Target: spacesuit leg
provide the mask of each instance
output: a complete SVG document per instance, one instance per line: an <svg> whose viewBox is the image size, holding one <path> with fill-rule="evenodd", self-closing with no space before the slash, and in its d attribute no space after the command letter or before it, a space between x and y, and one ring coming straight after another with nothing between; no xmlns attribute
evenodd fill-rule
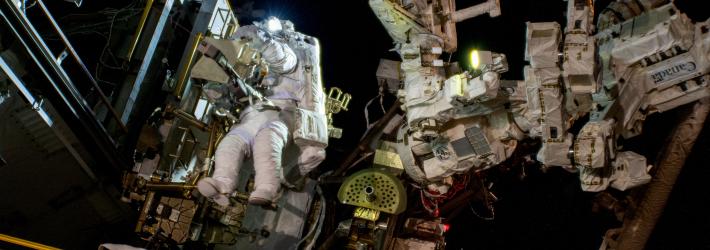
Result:
<svg viewBox="0 0 710 250"><path fill-rule="evenodd" d="M246 155L248 155L249 146L240 136L232 135L228 135L222 140L215 153L215 168L213 178L224 183L228 191L234 190L236 186L236 177L239 172Z"/></svg>
<svg viewBox="0 0 710 250"><path fill-rule="evenodd" d="M251 154L251 150L254 138L258 131L271 121L278 118L278 112L272 111L246 111L241 118L243 122L232 128L219 144L215 153L215 165L212 177L207 177L200 180L197 185L198 191L204 196L212 199L217 203L224 206L229 204L228 196L235 190L237 183L237 177L245 159Z"/></svg>
<svg viewBox="0 0 710 250"><path fill-rule="evenodd" d="M204 178L198 182L197 188L200 193L205 196L211 198L220 205L226 206L229 204L228 195L235 190L237 177L246 155L248 155L250 146L241 136L233 134L229 134L220 142L215 153L215 166L212 178Z"/></svg>
<svg viewBox="0 0 710 250"><path fill-rule="evenodd" d="M212 178L205 178L199 181L197 187L199 192L205 196L214 199L216 203L225 206L229 204L228 195L235 189L236 185L237 176L250 147L240 136L231 134L224 137L216 149L215 156L215 166Z"/></svg>
<svg viewBox="0 0 710 250"><path fill-rule="evenodd" d="M249 198L251 204L263 205L270 204L276 197L280 187L280 178L282 167L282 155L283 149L287 142L288 138L288 128L283 121L277 120L271 122L258 132L255 138L253 149L254 153L255 179L255 187Z"/></svg>

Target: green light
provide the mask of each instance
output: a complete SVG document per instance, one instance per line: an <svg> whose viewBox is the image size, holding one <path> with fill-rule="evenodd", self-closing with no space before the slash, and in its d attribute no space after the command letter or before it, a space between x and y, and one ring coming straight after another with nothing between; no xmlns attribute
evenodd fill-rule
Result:
<svg viewBox="0 0 710 250"><path fill-rule="evenodd" d="M475 49L470 52L470 59L471 67L474 69L478 69L480 62L478 51Z"/></svg>

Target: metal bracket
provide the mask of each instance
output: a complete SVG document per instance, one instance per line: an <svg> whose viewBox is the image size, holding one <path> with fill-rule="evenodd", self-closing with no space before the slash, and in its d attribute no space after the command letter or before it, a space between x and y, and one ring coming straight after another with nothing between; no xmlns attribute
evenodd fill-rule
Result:
<svg viewBox="0 0 710 250"><path fill-rule="evenodd" d="M40 111L41 110L43 105L44 99L40 96L31 103L31 106L32 110L36 111Z"/></svg>
<svg viewBox="0 0 710 250"><path fill-rule="evenodd" d="M57 56L56 61L57 64L61 65L64 59L68 56L68 52L66 48Z"/></svg>

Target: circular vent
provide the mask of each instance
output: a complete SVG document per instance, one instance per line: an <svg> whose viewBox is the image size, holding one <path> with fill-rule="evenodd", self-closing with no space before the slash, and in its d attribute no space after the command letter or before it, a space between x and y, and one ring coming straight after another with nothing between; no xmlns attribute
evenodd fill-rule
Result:
<svg viewBox="0 0 710 250"><path fill-rule="evenodd" d="M372 209L392 214L398 214L405 210L406 206L406 195L404 187L400 181L394 176L389 173L382 170L372 168L357 172L346 179L341 186L338 193L338 199L344 204L358 206Z"/></svg>

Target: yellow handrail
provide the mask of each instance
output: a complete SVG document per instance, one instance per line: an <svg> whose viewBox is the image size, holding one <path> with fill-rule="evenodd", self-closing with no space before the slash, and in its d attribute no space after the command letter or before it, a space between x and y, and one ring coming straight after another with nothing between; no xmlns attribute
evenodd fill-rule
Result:
<svg viewBox="0 0 710 250"><path fill-rule="evenodd" d="M193 61L197 52L197 48L204 37L204 35L200 32L195 35L194 43L191 46L191 50L184 68L181 69L181 72L179 72L179 78L176 86L175 86L173 94L179 99L182 99L182 95L187 83L189 76L190 68L192 67Z"/></svg>
<svg viewBox="0 0 710 250"><path fill-rule="evenodd" d="M53 247L34 242L14 237L2 234L0 234L0 241L2 241L21 246L26 247L33 249L46 250L51 250L60 249Z"/></svg>
<svg viewBox="0 0 710 250"><path fill-rule="evenodd" d="M141 34L143 30L149 15L153 2L153 0L147 0L146 5L144 9L140 20L137 28L134 35L133 39L134 39L129 49L126 58L127 56L127 61L131 61L131 59L134 53L140 39Z"/></svg>

